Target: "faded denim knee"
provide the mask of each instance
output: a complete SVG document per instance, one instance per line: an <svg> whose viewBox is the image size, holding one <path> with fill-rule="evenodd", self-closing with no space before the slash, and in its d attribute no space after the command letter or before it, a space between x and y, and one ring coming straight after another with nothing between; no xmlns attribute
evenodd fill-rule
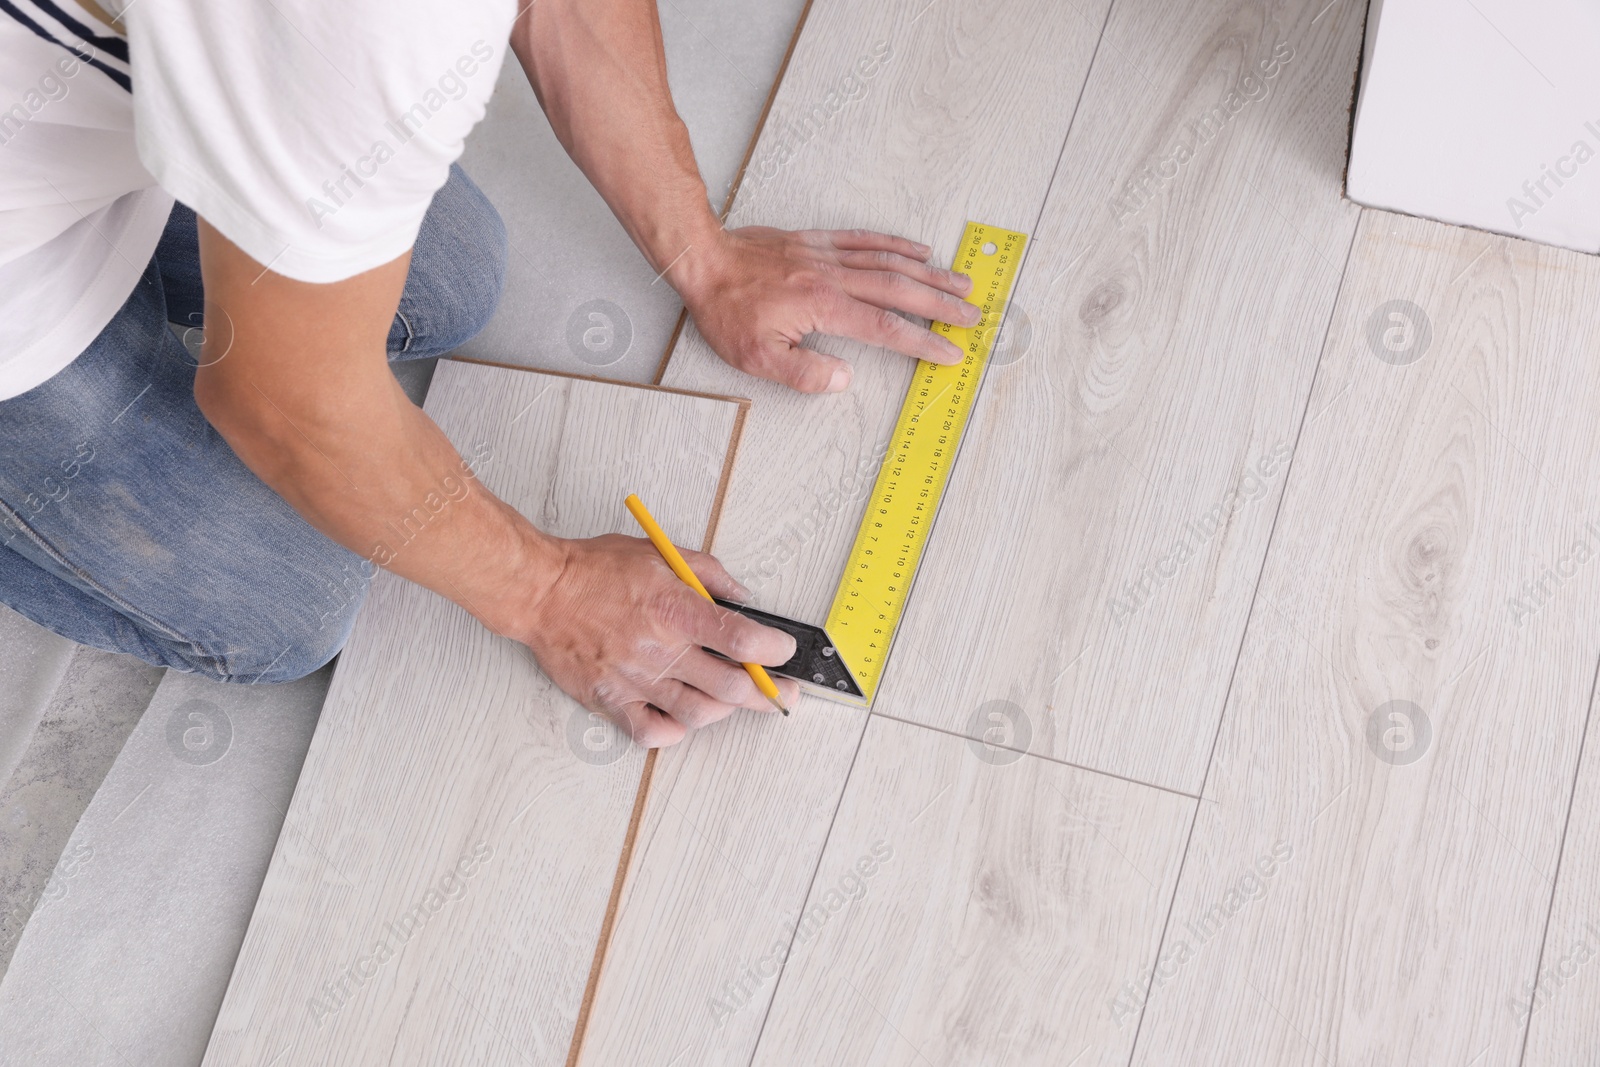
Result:
<svg viewBox="0 0 1600 1067"><path fill-rule="evenodd" d="M249 684L283 682L302 678L329 662L346 644L376 568L359 557L341 550L317 561L313 570L302 566L291 584L278 583L275 595L237 599L228 609L205 618L201 628L205 636L196 637L188 649L174 649L184 668L226 682Z"/></svg>
<svg viewBox="0 0 1600 1067"><path fill-rule="evenodd" d="M447 182L436 194L415 241L408 276L389 343L390 358L414 359L442 355L466 343L486 326L497 308L504 286L507 252L507 236L504 224L494 206L459 167L453 165Z"/></svg>

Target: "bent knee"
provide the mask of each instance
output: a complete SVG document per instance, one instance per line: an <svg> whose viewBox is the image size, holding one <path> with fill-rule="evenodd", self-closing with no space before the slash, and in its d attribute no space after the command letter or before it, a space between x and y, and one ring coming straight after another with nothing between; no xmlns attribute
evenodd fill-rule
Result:
<svg viewBox="0 0 1600 1067"><path fill-rule="evenodd" d="M505 283L508 243L505 225L491 202L457 166L452 166L449 180L438 190L418 233L396 328L404 336L398 352L409 358L442 355L466 343L489 323L500 301Z"/></svg>
<svg viewBox="0 0 1600 1067"><path fill-rule="evenodd" d="M315 629L307 628L301 632L281 631L263 643L231 650L225 661L226 675L223 680L248 684L264 684L292 681L309 675L332 660L343 648L349 637L356 613L352 610L336 619L330 619Z"/></svg>
<svg viewBox="0 0 1600 1067"><path fill-rule="evenodd" d="M316 597L286 598L278 602L241 604L225 617L206 620L203 629L206 636L172 650L184 668L226 683L265 684L298 680L328 663L346 644L368 587L365 581L330 582L322 583Z"/></svg>

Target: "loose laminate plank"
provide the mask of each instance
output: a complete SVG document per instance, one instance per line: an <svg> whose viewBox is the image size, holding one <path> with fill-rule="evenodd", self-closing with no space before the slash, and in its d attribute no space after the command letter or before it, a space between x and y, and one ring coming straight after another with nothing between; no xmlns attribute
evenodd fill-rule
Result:
<svg viewBox="0 0 1600 1067"><path fill-rule="evenodd" d="M1135 1027L1106 1013L1106 990L1153 963L1195 804L1190 798L875 716L866 734L793 941L779 937L738 981L748 987L784 966L754 1062L757 1067L808 1064L869 1066L984 1063L1126 1067Z"/></svg>
<svg viewBox="0 0 1600 1067"><path fill-rule="evenodd" d="M1267 5L1217 0L1175 6L1163 0L1119 0L1112 12L1007 324L1008 341L986 379L874 710L972 736L987 727L977 710L991 700L1008 701L1019 721L1011 743L1034 752L1193 794L1200 786L1359 210L1340 199L1346 105L1360 45L1361 8L1304 0ZM930 678L947 699L926 701ZM1181 167L1174 156L1179 145L1194 149Z"/></svg>
<svg viewBox="0 0 1600 1067"><path fill-rule="evenodd" d="M1600 569L1570 565L1574 543L1590 539L1600 487L1599 379L1569 370L1582 342L1600 327L1600 263L1591 257L1369 210L1363 216L1258 594L1179 887L1132 1064L1469 1064L1486 1067L1518 1063L1523 1025L1506 1001L1534 978L1596 670ZM1271 876L1244 883L1253 862L1274 851L1289 853ZM1573 930L1571 908L1550 932L1557 945ZM1538 1062L1580 1063L1577 1053Z"/></svg>
<svg viewBox="0 0 1600 1067"><path fill-rule="evenodd" d="M1017 0L977 6L920 0L865 6L841 0L815 0L735 199L729 223L803 227L866 227L903 233L934 244L933 261L947 264L968 217L1027 231L1035 225L1108 4ZM803 904L866 719L860 711L807 697L789 720L749 714L700 733L659 757L657 776L582 1053L587 1066L664 1061L747 1065L773 988L769 983L729 1018L714 1008L723 985L768 949L782 916ZM819 623L824 617L913 366L905 357L833 338L816 344L855 363L854 385L843 396L805 397L730 370L687 325L664 370L665 385L753 398L713 549L755 593L755 605Z"/></svg>
<svg viewBox="0 0 1600 1067"><path fill-rule="evenodd" d="M213 1034L207 1064L558 1063L567 1053L638 786L643 754L600 725L544 677L523 645L491 635L463 610L409 582L379 574L339 665ZM440 366L426 407L490 488L547 531L571 537L634 529L622 501L629 491L645 491L660 523L678 543L700 546L711 522L741 406L726 400L446 360Z"/></svg>

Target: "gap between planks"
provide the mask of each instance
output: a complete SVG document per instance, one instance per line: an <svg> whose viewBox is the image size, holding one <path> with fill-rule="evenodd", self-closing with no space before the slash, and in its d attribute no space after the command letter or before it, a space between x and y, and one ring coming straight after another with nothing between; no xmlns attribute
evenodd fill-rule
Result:
<svg viewBox="0 0 1600 1067"><path fill-rule="evenodd" d="M652 783L659 749L647 753L612 888L568 1052L566 1067L577 1067L630 866ZM809 14L813 0L806 0L722 207L720 218L725 220L733 204ZM749 398L717 397L736 400L740 403L701 549L705 553L711 552L750 404ZM686 307L680 311L650 384L637 387L709 397L713 394L671 389L660 384L688 315Z"/></svg>
<svg viewBox="0 0 1600 1067"><path fill-rule="evenodd" d="M1550 932L1557 905L1563 862L1566 858L1567 845L1570 834L1573 810L1577 803L1578 788L1582 778L1588 738L1593 720L1593 714L1597 690L1600 686L1600 659L1596 659L1596 672L1591 682L1591 689L1568 797L1566 816L1564 820L1555 864L1551 878L1550 895L1544 924L1541 931L1539 952L1534 963L1535 988L1544 969L1545 952L1549 945ZM1517 1062L1519 1067L1526 1063L1529 1042L1533 1029L1532 1010L1524 1027Z"/></svg>
<svg viewBox="0 0 1600 1067"><path fill-rule="evenodd" d="M566 1062L567 1067L576 1067L600 980L652 782L659 749L651 749L646 754L632 811L620 853L612 887L580 1006ZM735 401L738 407L701 548L702 552L710 553L731 478L740 440L750 406L750 400L674 389L652 384L612 383L629 385L634 388Z"/></svg>
<svg viewBox="0 0 1600 1067"><path fill-rule="evenodd" d="M1019 749L1004 745L995 745L986 741L990 747L1015 752L1020 756L1028 756L1077 770L1199 802L1207 800L1203 794L1196 794L1172 787L1150 782L1053 756L1045 753ZM870 714L884 720L910 725L965 741L973 741L971 737L958 731L872 710Z"/></svg>
<svg viewBox="0 0 1600 1067"><path fill-rule="evenodd" d="M578 1067L594 1000L598 989L648 798L659 750L652 750L647 754L614 881L565 1066ZM812 8L813 0L806 0L782 60L721 210L720 217L725 221L732 208ZM702 550L709 553L714 542L750 402L746 399L685 390L670 390L699 396L741 400L721 480L718 487ZM1030 238L1040 227L1051 190L1055 184L1088 82L1085 76L1074 101L1073 112L1063 133L1057 156L1029 234ZM1022 753L1080 770L1144 786L1199 802L1202 796L1035 753ZM681 310L661 357L651 383L643 388L666 388L661 384L688 317L687 308ZM1114 4L1107 6L1089 62L1092 70L1113 8ZM925 724L885 715L886 719L954 736L961 735ZM860 750L864 730L851 759L852 769ZM1026 256L1017 274L1019 283L1027 264ZM844 794L842 789L839 800L842 805ZM818 865L823 860L819 850ZM593 376L567 375L581 378Z"/></svg>
<svg viewBox="0 0 1600 1067"><path fill-rule="evenodd" d="M1327 349L1348 273L1351 254L1361 231L1361 218L1359 214L1351 233L1334 298L1330 306L1317 362L1309 383L1291 455L1267 537L1246 617L1231 665L1228 685L1225 689L1197 799L1203 800L1235 682L1249 632L1249 621L1254 614L1256 600L1272 549L1284 503L1288 496L1294 469L1311 404L1316 394L1315 388L1323 363L1322 355ZM1184 839L1183 852L1179 859L1177 876L1156 948L1156 959L1160 961L1178 899L1177 887L1182 884L1200 812L1198 803ZM1135 1063L1149 998L1140 1007L1129 1051L1128 1065Z"/></svg>
<svg viewBox="0 0 1600 1067"><path fill-rule="evenodd" d="M735 173L719 215L720 220L725 222L731 210L764 127L812 7L813 0L806 0L752 133L744 155ZM651 383L659 385L664 377L669 362L688 317L687 308L682 308L656 367Z"/></svg>

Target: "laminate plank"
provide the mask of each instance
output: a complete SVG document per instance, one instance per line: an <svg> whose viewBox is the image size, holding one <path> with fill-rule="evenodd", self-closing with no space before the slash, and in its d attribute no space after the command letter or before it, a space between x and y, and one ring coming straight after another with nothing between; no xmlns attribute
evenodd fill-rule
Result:
<svg viewBox="0 0 1600 1067"><path fill-rule="evenodd" d="M1534 977L1595 676L1600 570L1572 564L1576 543L1591 541L1600 474L1594 420L1600 381L1568 371L1575 343L1600 327L1600 264L1590 257L1368 210L1360 226L1254 607L1161 955L1170 973L1151 988L1133 1064L1517 1064L1523 1025L1506 1000ZM1275 874L1241 882L1264 855Z"/></svg>
<svg viewBox="0 0 1600 1067"><path fill-rule="evenodd" d="M967 218L1030 231L1037 219L1108 4L1014 0L978 6L919 0L865 6L838 0L815 0L736 197L729 223L792 227L865 227L905 233L934 244L933 260L947 264ZM683 1063L747 1065L773 986L756 989L738 1011L724 1017L711 1003L748 962L767 951L782 916L801 908L866 720L860 711L805 697L790 719L747 714L700 733L662 755L583 1047L583 1064ZM847 394L808 398L734 371L719 362L691 325L685 327L663 371L666 385L753 398L713 548L764 608L822 623L912 369L905 357L837 339L818 338L817 346L855 362L855 381Z"/></svg>
<svg viewBox="0 0 1600 1067"><path fill-rule="evenodd" d="M463 610L413 584L379 574L334 678L207 1053L206 1063L559 1063L570 1041L638 786L643 755L554 687L521 644L493 636ZM627 492L646 485L662 527L681 544L703 544L742 406L720 399L448 361L440 365L427 408L489 487L543 528L567 537L633 528L622 502Z"/></svg>
<svg viewBox="0 0 1600 1067"><path fill-rule="evenodd" d="M1594 965L1600 949L1600 918L1594 914L1594 902L1600 887L1600 746L1591 698L1580 762L1557 868L1552 871L1556 884L1537 968L1505 983L1500 1011L1507 1012L1526 1027L1526 1044L1520 1067L1558 1067L1591 1061L1600 1043L1600 985ZM1561 570L1587 566L1600 546L1600 537L1587 529L1568 548L1568 562Z"/></svg>
<svg viewBox="0 0 1600 1067"><path fill-rule="evenodd" d="M1013 306L1010 342L988 374L875 704L882 713L976 736L981 705L1008 700L1019 718L1013 743L1033 752L1193 794L1198 792L1359 210L1340 198L1346 106L1361 44L1361 10L1314 0L1267 4L1220 0L1174 6L1161 0L1118 0L1108 24ZM1188 162L1163 164L1178 144L1194 148ZM1214 129L1208 140L1193 125L1209 112ZM923 700L931 676L946 698Z"/></svg>
<svg viewBox="0 0 1600 1067"><path fill-rule="evenodd" d="M1105 990L1153 963L1196 801L1189 798L876 716L870 723L793 941L776 936L773 947L745 971L746 984L782 964L782 976L754 1061L756 1067L793 1064L888 1065L989 1063L1125 1067L1135 1027L1106 1013Z"/></svg>

